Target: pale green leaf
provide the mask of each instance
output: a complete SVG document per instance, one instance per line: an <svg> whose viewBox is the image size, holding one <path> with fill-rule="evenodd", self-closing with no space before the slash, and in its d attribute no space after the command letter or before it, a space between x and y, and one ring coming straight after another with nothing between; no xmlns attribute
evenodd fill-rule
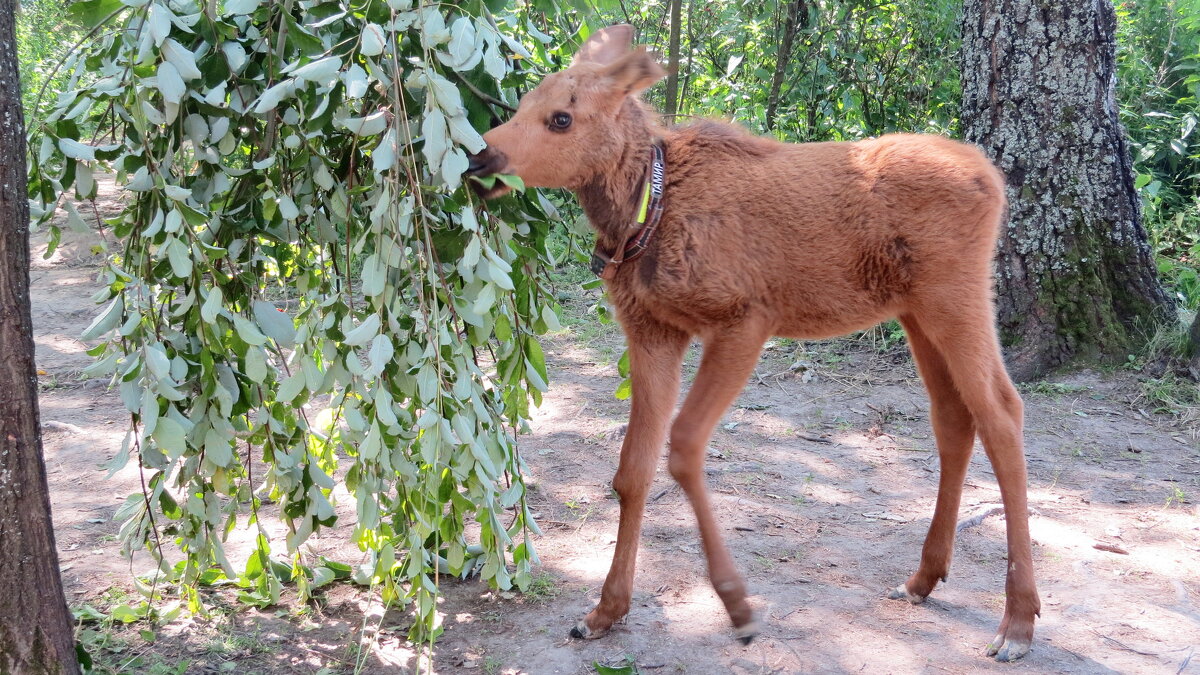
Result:
<svg viewBox="0 0 1200 675"><path fill-rule="evenodd" d="M379 334L380 323L380 317L376 314L371 314L358 326L345 335L344 343L350 346L362 346L373 340L375 336Z"/></svg>
<svg viewBox="0 0 1200 675"><path fill-rule="evenodd" d="M336 56L329 56L314 61L293 71L291 75L296 78L324 85L331 84L337 76L342 64L341 59Z"/></svg>
<svg viewBox="0 0 1200 675"><path fill-rule="evenodd" d="M173 39L167 39L162 45L163 56L177 69L179 74L185 82L194 79L201 78L201 73L197 67L195 55L189 50Z"/></svg>
<svg viewBox="0 0 1200 675"><path fill-rule="evenodd" d="M454 141L460 144L470 153L478 153L486 147L486 143L478 132L472 127L467 119L464 115L460 115L448 118L448 122L450 134Z"/></svg>
<svg viewBox="0 0 1200 675"><path fill-rule="evenodd" d="M266 301L258 300L252 304L253 314L258 325L264 333L276 342L280 347L289 348L293 346L296 336L295 322L291 316L285 312L280 310L272 303Z"/></svg>
<svg viewBox="0 0 1200 675"><path fill-rule="evenodd" d="M58 146L60 150L66 157L74 159L90 161L95 160L95 155L96 147L68 138L61 138L58 142Z"/></svg>
<svg viewBox="0 0 1200 675"><path fill-rule="evenodd" d="M155 46L162 46L170 33L171 23L173 12L166 7L165 3L153 2L149 7L145 27Z"/></svg>
<svg viewBox="0 0 1200 675"><path fill-rule="evenodd" d="M232 315L236 332L241 339L250 345L258 346L264 344L267 338L258 329L253 323L239 314Z"/></svg>
<svg viewBox="0 0 1200 675"><path fill-rule="evenodd" d="M455 147L446 152L443 158L441 169L443 179L449 189L454 190L460 185L464 174L469 166L469 161L464 151L460 148Z"/></svg>
<svg viewBox="0 0 1200 675"><path fill-rule="evenodd" d="M206 433L203 446L206 460L219 467L226 467L232 459L231 438L220 432L216 427L212 427Z"/></svg>
<svg viewBox="0 0 1200 675"><path fill-rule="evenodd" d="M289 98L295 93L296 87L296 83L294 79L288 78L273 86L264 91L260 96L254 108L254 113L261 114L267 112L276 108L282 100Z"/></svg>
<svg viewBox="0 0 1200 675"><path fill-rule="evenodd" d="M357 64L352 64L341 76L346 88L346 97L349 99L358 99L363 97L367 93L369 83L367 73L362 67Z"/></svg>
<svg viewBox="0 0 1200 675"><path fill-rule="evenodd" d="M169 239L169 244L167 244L167 256L172 270L175 276L183 278L190 276L193 268L189 247L178 238Z"/></svg>
<svg viewBox="0 0 1200 675"><path fill-rule="evenodd" d="M159 64L157 71L156 84L165 101L169 103L180 103L186 91L186 86L177 68L170 61L165 61Z"/></svg>
<svg viewBox="0 0 1200 675"><path fill-rule="evenodd" d="M305 389L306 379L302 371L297 370L285 379L280 385L276 393L276 401L283 403L290 403Z"/></svg>
<svg viewBox="0 0 1200 675"><path fill-rule="evenodd" d="M424 142L422 151L428 165L440 169L448 146L447 139L448 131L444 114L439 110L433 110L426 115L422 123L422 131Z"/></svg>
<svg viewBox="0 0 1200 675"><path fill-rule="evenodd" d="M265 381L268 371L264 354L261 349L252 347L247 349L244 361L244 366L245 374L251 381L261 384Z"/></svg>
<svg viewBox="0 0 1200 675"><path fill-rule="evenodd" d="M427 6L420 11L422 48L433 49L450 38L450 34L446 27L444 19L437 6Z"/></svg>
<svg viewBox="0 0 1200 675"><path fill-rule="evenodd" d="M384 50L386 39L384 31L381 27L373 23L369 23L364 26L361 37L360 48L360 52L366 56L375 56L381 54Z"/></svg>
<svg viewBox="0 0 1200 675"><path fill-rule="evenodd" d="M209 291L200 311L202 319L208 323L213 323L223 308L223 290L219 287L214 287Z"/></svg>
<svg viewBox="0 0 1200 675"><path fill-rule="evenodd" d="M348 131L359 136L370 136L380 134L387 126L387 116L382 110L371 115L363 117L354 117L341 120L338 124Z"/></svg>
<svg viewBox="0 0 1200 675"><path fill-rule="evenodd" d="M292 221L296 220L299 215L299 210L291 196L284 194L279 196L278 205L279 213L285 220Z"/></svg>
<svg viewBox="0 0 1200 675"><path fill-rule="evenodd" d="M171 460L176 459L186 451L185 432L182 426L174 420L168 417L162 417L158 421L152 436L157 444Z"/></svg>
<svg viewBox="0 0 1200 675"><path fill-rule="evenodd" d="M382 373L394 355L394 349L391 339L385 334L378 334L372 341L372 345L369 351L368 356L371 365L370 372L376 375Z"/></svg>
<svg viewBox="0 0 1200 675"><path fill-rule="evenodd" d="M261 3L261 0L225 0L224 5L225 15L241 15L253 13Z"/></svg>
<svg viewBox="0 0 1200 675"><path fill-rule="evenodd" d="M240 43L231 41L222 42L221 50L225 57L230 70L235 73L240 73L248 60L245 48Z"/></svg>
<svg viewBox="0 0 1200 675"><path fill-rule="evenodd" d="M111 301L107 306L89 325L79 337L83 340L91 340L107 333L117 326L121 319L123 304L122 299L119 295Z"/></svg>

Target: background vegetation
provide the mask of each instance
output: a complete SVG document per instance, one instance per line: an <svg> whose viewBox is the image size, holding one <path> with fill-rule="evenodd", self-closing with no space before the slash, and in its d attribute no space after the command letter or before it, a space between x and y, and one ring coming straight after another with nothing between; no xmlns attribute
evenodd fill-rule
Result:
<svg viewBox="0 0 1200 675"><path fill-rule="evenodd" d="M229 383L219 355L231 356L244 398L237 409L255 445L288 445L332 475L336 449L354 457L380 419L378 373L325 383L325 368L359 348L379 354L410 354L416 373L443 355L470 389L486 387L467 363L506 373L502 391L487 394L495 409L478 413L519 429L528 395L536 396L545 374L533 334L554 324L553 312L543 312L542 265L559 264L582 230L547 225L557 210L577 220L568 200L527 196L500 207L516 231L494 222L464 239L447 233L469 228L471 204L443 188L453 171L433 159L416 137L401 139L393 169L421 175L424 229L402 244L435 258L454 259L473 238L489 242L493 266L513 270L519 294L466 273L449 280L428 277L429 269L382 265L380 219L411 219L414 214L370 213L371 206L408 190L361 148L381 134L345 128L320 137L306 120L282 121L277 138L298 137L268 186L281 198L257 216L275 232L226 231L225 238L189 241L187 253L154 256L174 233L144 230L166 224L203 229L201 220L164 189L133 201L125 233L142 232L146 242L120 252L109 272L114 295L131 283L145 284L164 305L142 304L128 317L153 317L143 324L114 316L99 334L118 330L97 354L127 368L129 355L164 349L145 361L156 381L131 368L120 377L162 399L129 400L134 438L192 458L198 487L258 502L232 457L220 464L199 459L209 437L178 439L186 429L166 411L185 408L161 382L195 377L200 389ZM582 39L598 26L626 21L637 25L642 41L678 61L678 116L722 116L790 141L850 140L897 130L956 134L960 93L957 61L958 1L681 0L678 53L669 54L670 2L530 0L446 5L445 22L493 13L503 35L504 70L489 70L483 38L466 51L435 61L429 44L404 54L452 83L462 102L432 101L416 87L400 94L370 90L362 104L366 112L403 103L418 128L430 113L465 117L481 132L544 73L564 65ZM163 566L173 581L213 582L219 575L241 580L247 602L262 604L278 598L280 580L312 585L351 575L387 586L397 571L411 584L390 587L397 602L406 594L418 610L413 637L430 637L432 626L423 579L480 567L499 585L527 585L532 549L522 548L524 515L502 523L498 518L520 501L518 458L507 446L493 474L469 477L448 459L437 468L437 481L399 482L399 494L379 500L392 518L355 534L374 555L369 570L275 558L266 542L246 570L233 570L220 560L218 537L225 524L205 505L158 501L158 526L134 499L126 511L134 544L153 546L153 528L174 520L172 533L206 551L198 566ZM1146 223L1164 279L1187 312L1200 306L1200 147L1195 130L1200 102L1200 0L1119 2L1119 107L1133 146ZM147 2L85 3L94 9L69 11L63 1L26 0L18 15L18 44L28 127L59 142L34 164L86 198L89 192L70 156L59 156L62 139L94 143L117 128L103 106L141 105L120 92L102 92L71 117L79 89L95 86L77 68L84 38L105 40L112 64L123 64L114 47L136 25L98 22L110 10L148 17ZM382 331L348 335L375 315L388 322L387 301L361 305L362 296L457 309L454 337L406 324L394 332L403 343L382 345ZM365 5L311 33L331 51L374 76L374 47L362 51L361 36L386 22ZM271 485L295 521L319 528L323 474L289 478L283 470ZM358 216L335 221L324 244L307 249L284 247L296 209L344 209L360 204ZM317 61L294 27L296 42L262 65L256 98L295 60ZM342 397L329 418L310 422L286 410L308 396ZM448 425L474 396L447 376L440 406ZM209 325L209 345L175 345L156 328ZM338 200L302 183L322 165L348 187ZM460 519L471 512L493 537L484 549L466 547ZM381 386L412 417L425 409L411 383ZM267 307L256 302L276 302L300 318L301 337L262 316ZM241 276L218 261L243 240L258 256ZM314 85L299 111L316 119L321 76L310 72ZM366 414L365 423L340 436L332 433L338 419ZM162 139L202 134L183 116ZM421 463L421 446L395 435L386 442L407 444L406 459ZM304 359L287 361L281 348L305 339ZM251 406L274 412L278 428L252 420ZM167 26L164 37L194 48L183 28ZM487 502L483 507L450 498L460 487ZM504 321L482 321L493 303L504 305ZM504 555L517 556L518 576L506 580ZM246 165L265 160L250 147L239 149ZM146 101L159 104L162 89L147 83ZM298 379L287 367L311 370L320 364L322 372ZM387 483L363 489L376 496L397 487ZM196 370L175 363L180 354L195 358ZM666 109L661 86L647 98ZM192 305L181 309L169 304L192 293ZM309 23L328 21L334 13L315 12ZM322 251L347 252L344 266ZM470 147L464 130L449 146ZM149 420L171 420L155 435ZM493 429L498 444L508 443L505 429ZM209 302L212 279L223 294ZM279 385L292 388L285 397L269 391ZM302 280L312 295L294 295ZM223 112L236 123L246 111ZM200 62L203 82L216 81Z"/></svg>

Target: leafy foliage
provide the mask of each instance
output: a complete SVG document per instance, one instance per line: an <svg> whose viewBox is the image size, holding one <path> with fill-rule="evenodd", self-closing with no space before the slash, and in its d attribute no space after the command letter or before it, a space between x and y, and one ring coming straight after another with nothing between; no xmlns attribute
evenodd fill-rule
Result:
<svg viewBox="0 0 1200 675"><path fill-rule="evenodd" d="M957 119L957 0L922 2L903 0L881 3L810 1L800 3L797 39L786 59L776 119L767 121L769 89L780 54L787 3L752 1L686 4L680 59L682 100L680 110L689 114L730 116L760 131L775 127L786 141L850 140L897 130L946 132ZM663 3L645 4L633 19L641 29L643 40L664 52L667 46Z"/></svg>
<svg viewBox="0 0 1200 675"><path fill-rule="evenodd" d="M93 375L110 374L131 414L131 429L114 469L134 457L146 473L146 490L121 507L126 546L150 548L196 609L196 585L236 579L245 602L269 605L291 581L305 598L318 586L344 577L378 585L387 600L412 604L415 637L434 636L433 599L439 574L478 571L500 587L527 585L534 556L515 437L545 385L547 371L535 334L556 325L553 301L539 282L548 251L549 217L576 208L551 196L520 194L481 212L459 179L479 134L536 81L538 67L561 68L580 42L599 26L626 20L639 27L640 40L666 51L668 3L583 2L584 14L560 11L556 0L533 0L510 8L500 0L417 6L410 0L364 0L358 4L317 0L85 0L65 12L62 3L28 0L19 16L22 75L31 127L31 201L41 222L62 207L71 227L86 226L67 195L95 196L97 170L114 169L129 191L125 211L107 224L120 242L105 270L104 309L86 333L96 344ZM897 130L953 132L959 104L957 2L806 0L773 106L771 84L780 63L787 2L718 0L684 4L680 112L729 118L795 141L852 139ZM1200 0L1118 2L1121 113L1131 135L1147 221L1165 275L1187 306L1200 304L1200 158L1195 133L1200 85ZM331 495L335 480L344 480L358 513L354 537L368 558L360 567L300 555L305 539L335 519ZM238 524L258 528L255 551L240 570L227 561L222 542ZM272 532L258 517L267 503L278 503L288 531ZM185 559L171 563L159 535L178 543ZM76 51L73 40L84 34L95 40ZM32 98L47 83L43 109Z"/></svg>
<svg viewBox="0 0 1200 675"><path fill-rule="evenodd" d="M1120 58L1119 65L1121 114L1135 150L1136 184L1144 196L1146 224L1159 259L1159 268L1183 305L1194 310L1200 305L1200 173L1200 133L1195 132L1200 119L1200 0L1144 0L1118 3Z"/></svg>
<svg viewBox="0 0 1200 675"><path fill-rule="evenodd" d="M546 387L547 371L536 334L557 325L554 300L541 287L549 223L540 198L511 198L482 213L460 178L492 113L483 98L514 104L531 55L516 38L529 23L496 3L415 6L410 0L316 1L86 0L70 10L97 37L78 56L79 69L36 130L31 149L31 205L42 223L62 207L72 227L85 227L68 194L94 199L97 171L111 167L128 193L123 213L107 223L120 245L102 272L104 308L82 337L94 341L92 376L110 376L132 417L114 472L133 457L143 471L144 493L130 496L118 513L125 550L147 548L197 611L197 585L235 579L245 602L264 606L278 600L284 583L293 582L302 601L317 587L345 577L380 588L385 602L411 606L414 640L436 636L435 600L438 575L477 572L499 588L527 587L535 557L516 437ZM355 568L332 561L306 561L301 548L313 533L337 521L332 492L340 477L358 513L353 535L367 561ZM256 528L256 547L241 569L226 557L224 541L238 525ZM259 517L264 504L276 503L287 530L273 533ZM169 537L184 555L177 563L161 544ZM467 523L476 523L479 546L467 547Z"/></svg>
<svg viewBox="0 0 1200 675"><path fill-rule="evenodd" d="M66 88L69 80L69 70L58 67L70 52L71 45L79 40L81 32L68 15L66 3L53 0L28 0L19 4L16 15L16 41L20 79L22 86L22 102L27 118L38 117L44 112L50 99L43 92L56 92ZM43 96L39 107L39 93Z"/></svg>

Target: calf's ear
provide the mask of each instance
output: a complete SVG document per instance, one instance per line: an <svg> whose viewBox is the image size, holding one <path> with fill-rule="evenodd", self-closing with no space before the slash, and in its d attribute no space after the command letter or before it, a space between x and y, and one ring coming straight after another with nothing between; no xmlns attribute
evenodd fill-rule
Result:
<svg viewBox="0 0 1200 675"><path fill-rule="evenodd" d="M632 45L634 30L632 26L627 24L619 24L601 29L592 34L579 49L571 65L582 63L593 63L601 65L608 65L613 63L629 52Z"/></svg>
<svg viewBox="0 0 1200 675"><path fill-rule="evenodd" d="M623 96L636 94L653 85L667 74L665 69L643 48L639 46L603 69L601 74L614 90L618 94Z"/></svg>

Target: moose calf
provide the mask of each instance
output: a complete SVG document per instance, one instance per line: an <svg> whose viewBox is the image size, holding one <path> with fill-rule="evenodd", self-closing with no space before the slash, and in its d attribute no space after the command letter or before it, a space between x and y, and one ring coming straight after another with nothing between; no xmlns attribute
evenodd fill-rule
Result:
<svg viewBox="0 0 1200 675"><path fill-rule="evenodd" d="M936 507L916 572L890 595L919 604L948 573L962 488L977 433L998 479L1007 520L1008 561L1005 612L987 653L1005 662L1027 654L1040 605L1033 574L1022 438L1022 403L1004 368L994 328L991 265L1005 205L1003 176L976 148L935 136L894 135L853 143L784 144L711 120L666 130L635 97L666 73L643 48L631 49L632 27L619 24L597 32L583 46L569 69L549 76L523 98L513 119L485 134L487 149L472 157L469 175L516 174L527 185L575 191L598 237L592 268L603 278L628 341L633 392L630 419L613 485L620 498L620 521L614 557L599 604L570 631L574 637L597 638L628 612L645 502L659 456L669 433L669 469L694 508L712 583L741 639L748 642L758 630L745 589L714 518L704 483L705 448L716 423L745 386L768 337L827 338L899 318L929 396L941 471ZM693 336L702 339L705 348L695 381L672 424L684 353ZM499 183L480 192L488 199L509 189Z"/></svg>

